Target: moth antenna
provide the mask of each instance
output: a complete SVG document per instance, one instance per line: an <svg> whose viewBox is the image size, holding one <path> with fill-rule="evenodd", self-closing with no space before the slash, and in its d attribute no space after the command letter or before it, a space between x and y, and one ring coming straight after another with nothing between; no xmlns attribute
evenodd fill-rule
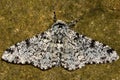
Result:
<svg viewBox="0 0 120 80"><path fill-rule="evenodd" d="M78 17L77 19L73 20L70 22L69 22L68 26L71 27L76 25L78 21L79 22L83 17Z"/></svg>
<svg viewBox="0 0 120 80"><path fill-rule="evenodd" d="M57 20L55 11L54 10L53 22L56 22Z"/></svg>

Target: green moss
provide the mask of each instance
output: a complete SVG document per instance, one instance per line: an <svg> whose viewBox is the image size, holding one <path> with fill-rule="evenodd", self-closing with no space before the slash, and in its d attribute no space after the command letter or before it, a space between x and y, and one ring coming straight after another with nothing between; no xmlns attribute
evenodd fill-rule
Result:
<svg viewBox="0 0 120 80"><path fill-rule="evenodd" d="M106 0L76 0L63 0L65 1L57 0L6 0L0 0L0 57L1 57L4 50L11 45L26 39L27 38L29 38L38 33L40 33L50 28L50 25L53 24L53 19L52 19L54 7L57 15L58 19L61 19L65 21L70 21L80 16L82 12L84 15L82 20L72 29L78 32L86 35L101 42L105 43L109 45L115 49L118 53L119 56L120 54L120 11L119 0L109 0L110 2ZM0 80L119 80L120 78L119 73L120 75L120 60L117 61L110 64L110 63L106 64L102 64L88 65L82 68L75 71L70 72L60 67L56 67L46 71L42 71L30 65L22 65L10 64L0 60Z"/></svg>

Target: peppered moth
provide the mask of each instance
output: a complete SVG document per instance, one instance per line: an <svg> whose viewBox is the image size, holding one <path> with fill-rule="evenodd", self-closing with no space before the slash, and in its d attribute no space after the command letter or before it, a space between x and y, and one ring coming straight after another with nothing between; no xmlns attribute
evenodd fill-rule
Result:
<svg viewBox="0 0 120 80"><path fill-rule="evenodd" d="M2 56L2 59L8 62L10 62L18 64L31 64L35 66L41 68L39 69L45 70L53 67L54 66L61 66L69 70L75 70L84 66L89 63L91 64L96 63L96 64L110 62L111 64L111 62L116 60L120 58L119 57L116 52L112 48L107 45L101 43L90 38L80 34L70 29L70 25L60 20L58 20L51 26L53 27L44 32L40 34L38 34L29 39L27 39L21 42L17 43L9 48L5 50L5 51ZM74 23L78 21L73 21L72 24L76 24Z"/></svg>

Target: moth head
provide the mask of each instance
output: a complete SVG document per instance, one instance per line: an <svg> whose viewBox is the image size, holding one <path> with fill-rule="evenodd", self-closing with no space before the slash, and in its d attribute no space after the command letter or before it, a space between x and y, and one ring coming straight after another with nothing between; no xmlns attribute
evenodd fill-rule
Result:
<svg viewBox="0 0 120 80"><path fill-rule="evenodd" d="M68 28L68 26L65 22L61 20L57 20L53 25L52 27L55 28L61 29Z"/></svg>
<svg viewBox="0 0 120 80"><path fill-rule="evenodd" d="M68 23L68 24L61 20L57 20L55 10L54 12L53 21L55 22L52 27L55 28L62 28L62 29L71 27L75 26L76 23L79 22L79 21L82 17L81 16L74 20Z"/></svg>

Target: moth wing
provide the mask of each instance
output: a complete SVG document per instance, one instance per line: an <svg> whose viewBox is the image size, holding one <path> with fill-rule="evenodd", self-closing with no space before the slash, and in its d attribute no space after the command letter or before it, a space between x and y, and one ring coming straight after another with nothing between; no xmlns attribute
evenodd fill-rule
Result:
<svg viewBox="0 0 120 80"><path fill-rule="evenodd" d="M92 40L92 39L88 37L84 37L83 40L82 44L84 45L84 51L86 62L87 63L93 64L94 63L98 64L101 63L105 63L109 62L110 63L117 60L118 58L119 60L119 57L114 49L110 47L109 46L102 43L98 41Z"/></svg>
<svg viewBox="0 0 120 80"><path fill-rule="evenodd" d="M99 42L91 39L91 38L81 35L69 29L68 30L67 34L66 32L66 37L64 38L63 43L65 48L64 49L64 54L62 54L61 59L61 66L62 66L67 69L70 70L74 70L82 67L85 66L86 63L101 63L112 62L113 60L117 60L119 57L116 52L117 51L115 51L111 48L110 47Z"/></svg>
<svg viewBox="0 0 120 80"><path fill-rule="evenodd" d="M28 39L16 44L5 50L5 51L2 56L2 59L8 62L16 63L19 64L19 63L24 64L31 64L42 69L48 69L52 67L53 66L59 65L59 55L56 55L57 53L56 49L55 49L57 45L58 44L56 44L52 41L54 41L52 38L52 32L53 31L49 30L47 31L46 31L42 33L32 37L33 38Z"/></svg>

